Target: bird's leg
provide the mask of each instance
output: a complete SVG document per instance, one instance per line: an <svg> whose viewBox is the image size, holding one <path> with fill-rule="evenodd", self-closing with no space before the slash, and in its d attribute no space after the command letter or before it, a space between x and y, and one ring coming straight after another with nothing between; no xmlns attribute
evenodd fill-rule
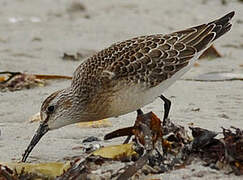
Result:
<svg viewBox="0 0 243 180"><path fill-rule="evenodd" d="M137 112L137 116L144 114L142 110L140 109L138 109Z"/></svg>
<svg viewBox="0 0 243 180"><path fill-rule="evenodd" d="M163 122L163 126L165 126L166 122L166 120L168 117L171 105L171 101L162 95L160 95L160 97L164 102L164 115Z"/></svg>
<svg viewBox="0 0 243 180"><path fill-rule="evenodd" d="M126 140L122 143L124 144L127 144L130 140L132 135L128 135L130 136L127 136Z"/></svg>
<svg viewBox="0 0 243 180"><path fill-rule="evenodd" d="M122 143L124 144L127 144L130 140L132 135L128 135L130 136L127 136L126 140ZM142 110L140 109L138 109L137 112L137 116L144 114Z"/></svg>

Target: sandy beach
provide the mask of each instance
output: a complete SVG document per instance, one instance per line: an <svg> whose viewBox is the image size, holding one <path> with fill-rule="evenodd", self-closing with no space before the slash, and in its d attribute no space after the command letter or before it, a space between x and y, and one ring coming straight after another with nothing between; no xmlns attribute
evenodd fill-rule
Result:
<svg viewBox="0 0 243 180"><path fill-rule="evenodd" d="M229 1L225 4L218 0L213 1L205 0L135 0L131 1L127 0L90 0L74 1L65 0L55 1L45 0L41 1L21 0L1 0L0 5L0 71L18 71L27 73L65 75L71 76L75 69L83 60L75 61L61 59L64 53L74 54L78 52L86 57L116 42L125 40L136 36L163 33L164 34L214 20L233 10L236 12L233 22L232 30L226 35L214 43L217 50L221 53L223 57L214 59L203 59L198 61L199 65L193 68L163 94L172 101L172 108L170 114L170 120L187 127L191 124L212 130L219 131L221 127L228 127L233 126L243 128L243 81L227 81L211 82L189 81L184 79L197 77L199 75L211 72L231 72L243 75L243 3L239 1ZM48 81L48 85L14 92L0 92L0 162L6 162L19 161L39 124L35 123L29 123L29 118L38 112L43 101L50 93L69 86L70 80L54 81ZM76 125L71 125L48 133L37 145L29 157L28 162L64 161L65 158L80 155L80 151L71 149L79 146L83 139L90 136L96 136L102 139L105 134L119 128L133 125L136 116L135 112L123 116L109 119L113 126L104 128L81 128ZM202 166L199 162L183 169L155 176L154 177L165 179L238 179L243 178L233 175L225 175L223 171L218 171ZM152 111L162 118L163 113L163 102L159 99L143 108L145 112ZM118 144L124 140L122 138L100 143L103 145ZM202 173L202 178L197 174Z"/></svg>

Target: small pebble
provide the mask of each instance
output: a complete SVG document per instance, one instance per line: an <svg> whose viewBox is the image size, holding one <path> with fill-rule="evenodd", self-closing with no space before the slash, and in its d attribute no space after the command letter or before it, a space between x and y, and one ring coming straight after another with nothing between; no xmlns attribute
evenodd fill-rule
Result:
<svg viewBox="0 0 243 180"><path fill-rule="evenodd" d="M100 139L94 136L91 136L87 138L82 141L82 143L85 143L97 141L102 141Z"/></svg>
<svg viewBox="0 0 243 180"><path fill-rule="evenodd" d="M85 148L85 152L88 153L89 153L101 148L102 146L99 144L90 144Z"/></svg>
<svg viewBox="0 0 243 180"><path fill-rule="evenodd" d="M89 153L101 148L103 146L101 144L97 143L83 143L82 146L82 148L85 153Z"/></svg>

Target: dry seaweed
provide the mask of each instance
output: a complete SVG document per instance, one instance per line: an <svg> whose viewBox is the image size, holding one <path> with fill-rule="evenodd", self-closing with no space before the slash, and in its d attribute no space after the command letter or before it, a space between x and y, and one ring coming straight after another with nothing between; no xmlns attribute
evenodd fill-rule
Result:
<svg viewBox="0 0 243 180"><path fill-rule="evenodd" d="M14 91L24 89L29 89L36 86L44 86L44 81L43 81L39 79L35 79L37 78L33 75L28 75L23 73L17 72L13 72L3 71L5 72L0 72L2 79L0 83L0 91L7 91L5 90Z"/></svg>
<svg viewBox="0 0 243 180"><path fill-rule="evenodd" d="M63 60L70 60L77 61L83 59L83 57L80 53L72 54L64 53L62 57Z"/></svg>
<svg viewBox="0 0 243 180"><path fill-rule="evenodd" d="M43 179L55 179L55 177L60 175L71 166L69 162L65 163L58 162L54 162L52 163L41 163L37 164L27 163L4 163L1 165L0 166L2 171L2 175L0 171L0 178L1 180L1 176L8 176L17 179L38 179L36 178Z"/></svg>
<svg viewBox="0 0 243 180"><path fill-rule="evenodd" d="M200 128L191 128L193 133L194 139L192 143L193 145L190 153L194 155L199 157L207 163L207 165L216 169L223 169L227 171L227 173L233 173L237 175L243 175L243 131L238 128L233 128L227 129L222 128L223 130L223 138L217 139L216 137L219 133ZM234 131L230 130L233 129Z"/></svg>
<svg viewBox="0 0 243 180"><path fill-rule="evenodd" d="M39 174L25 171L24 167L20 172L17 172L14 168L14 170L11 169L6 166L2 165L0 165L0 180L35 180L39 179L42 180L49 180L56 179L53 177L49 177L42 174Z"/></svg>
<svg viewBox="0 0 243 180"><path fill-rule="evenodd" d="M63 60L67 60L78 61L82 60L96 53L96 51L94 50L84 49L80 49L82 50L78 50L80 51L76 53L70 53L64 52L63 56L62 57Z"/></svg>
<svg viewBox="0 0 243 180"><path fill-rule="evenodd" d="M109 173L106 171L96 171L101 167L96 167L96 169L90 169L91 165L91 159L97 158L104 163L106 163L105 158L109 157L110 163L115 163L118 159L116 155L108 156L104 156L104 150L109 153L109 149L103 149L101 153L94 153L83 161L82 160L82 164L74 165L63 175L59 179L64 179L73 178L75 173L80 175L79 177L91 178L89 173L92 172L92 177L105 177L102 175L106 174L107 179L113 178L118 179L127 179L132 177L135 173L137 177L151 173L161 173L175 168L176 169L184 167L185 163L177 157L176 157L179 153L179 149L183 149L185 143L189 144L190 142L185 130L183 127L175 125L168 120L166 121L166 125L162 129L160 120L154 113L150 112L150 113L138 115L137 119L134 126L117 130L105 136L105 139L109 139L122 136L128 136L130 137L134 135L133 146L124 144L125 145L118 145L118 149L126 149L120 146L125 146L129 149L125 152L137 151L135 154L131 153L122 153L124 157L118 158L125 162L119 165L118 169L110 169ZM118 151L116 149L113 153ZM125 158L128 156L132 158ZM106 167L107 165L101 165ZM182 159L183 157L179 157Z"/></svg>
<svg viewBox="0 0 243 180"><path fill-rule="evenodd" d="M176 169L184 168L195 160L199 161L200 159L205 162L205 165L218 170L221 170L226 173L233 173L237 175L243 175L243 132L241 129L232 127L229 129L222 128L222 132L216 132L198 127L190 127L192 137L188 135L189 133L184 127L177 125L166 119L164 126L161 126L161 121L153 112L145 114L139 114L135 122L134 126L117 130L105 136L105 139L117 138L123 136L133 137L132 143L105 147L98 149L84 157L75 158L72 162L70 168L58 177L57 180L76 179L127 179L129 178L138 179L150 174L158 174L170 171ZM26 177L35 175L27 170L19 172L11 170L7 168L0 170L0 175L6 179L15 180L21 179L20 174L25 174ZM218 138L219 134L222 137Z"/></svg>
<svg viewBox="0 0 243 180"><path fill-rule="evenodd" d="M2 71L4 72L0 72L0 91L4 92L8 90L9 91L15 91L24 89L28 89L33 88L37 86L43 86L47 83L43 80L58 79L71 79L73 78L68 76L52 75L43 75L33 74L29 74L18 72Z"/></svg>
<svg viewBox="0 0 243 180"><path fill-rule="evenodd" d="M210 47L203 52L199 58L199 59L208 58L209 58L209 59L222 57L222 56L218 51L212 44Z"/></svg>

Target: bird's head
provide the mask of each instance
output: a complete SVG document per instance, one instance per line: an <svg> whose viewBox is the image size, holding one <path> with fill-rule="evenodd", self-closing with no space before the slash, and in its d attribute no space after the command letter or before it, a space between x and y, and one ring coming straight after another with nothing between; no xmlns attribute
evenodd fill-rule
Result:
<svg viewBox="0 0 243 180"><path fill-rule="evenodd" d="M81 99L77 100L75 96L70 89L65 89L63 90L57 91L50 95L50 96L46 98L41 107L40 115L41 119L40 124L28 147L23 155L22 162L25 162L28 156L32 150L42 137L50 130L56 129L64 126L82 121L86 121L84 116L85 112L85 99Z"/></svg>
<svg viewBox="0 0 243 180"><path fill-rule="evenodd" d="M44 124L47 125L49 130L57 129L64 126L77 122L78 122L78 120L74 114L74 110L76 109L73 94L68 89L64 89L64 90L57 91L53 93L48 97L45 100L42 104L40 112L41 120L40 124Z"/></svg>

